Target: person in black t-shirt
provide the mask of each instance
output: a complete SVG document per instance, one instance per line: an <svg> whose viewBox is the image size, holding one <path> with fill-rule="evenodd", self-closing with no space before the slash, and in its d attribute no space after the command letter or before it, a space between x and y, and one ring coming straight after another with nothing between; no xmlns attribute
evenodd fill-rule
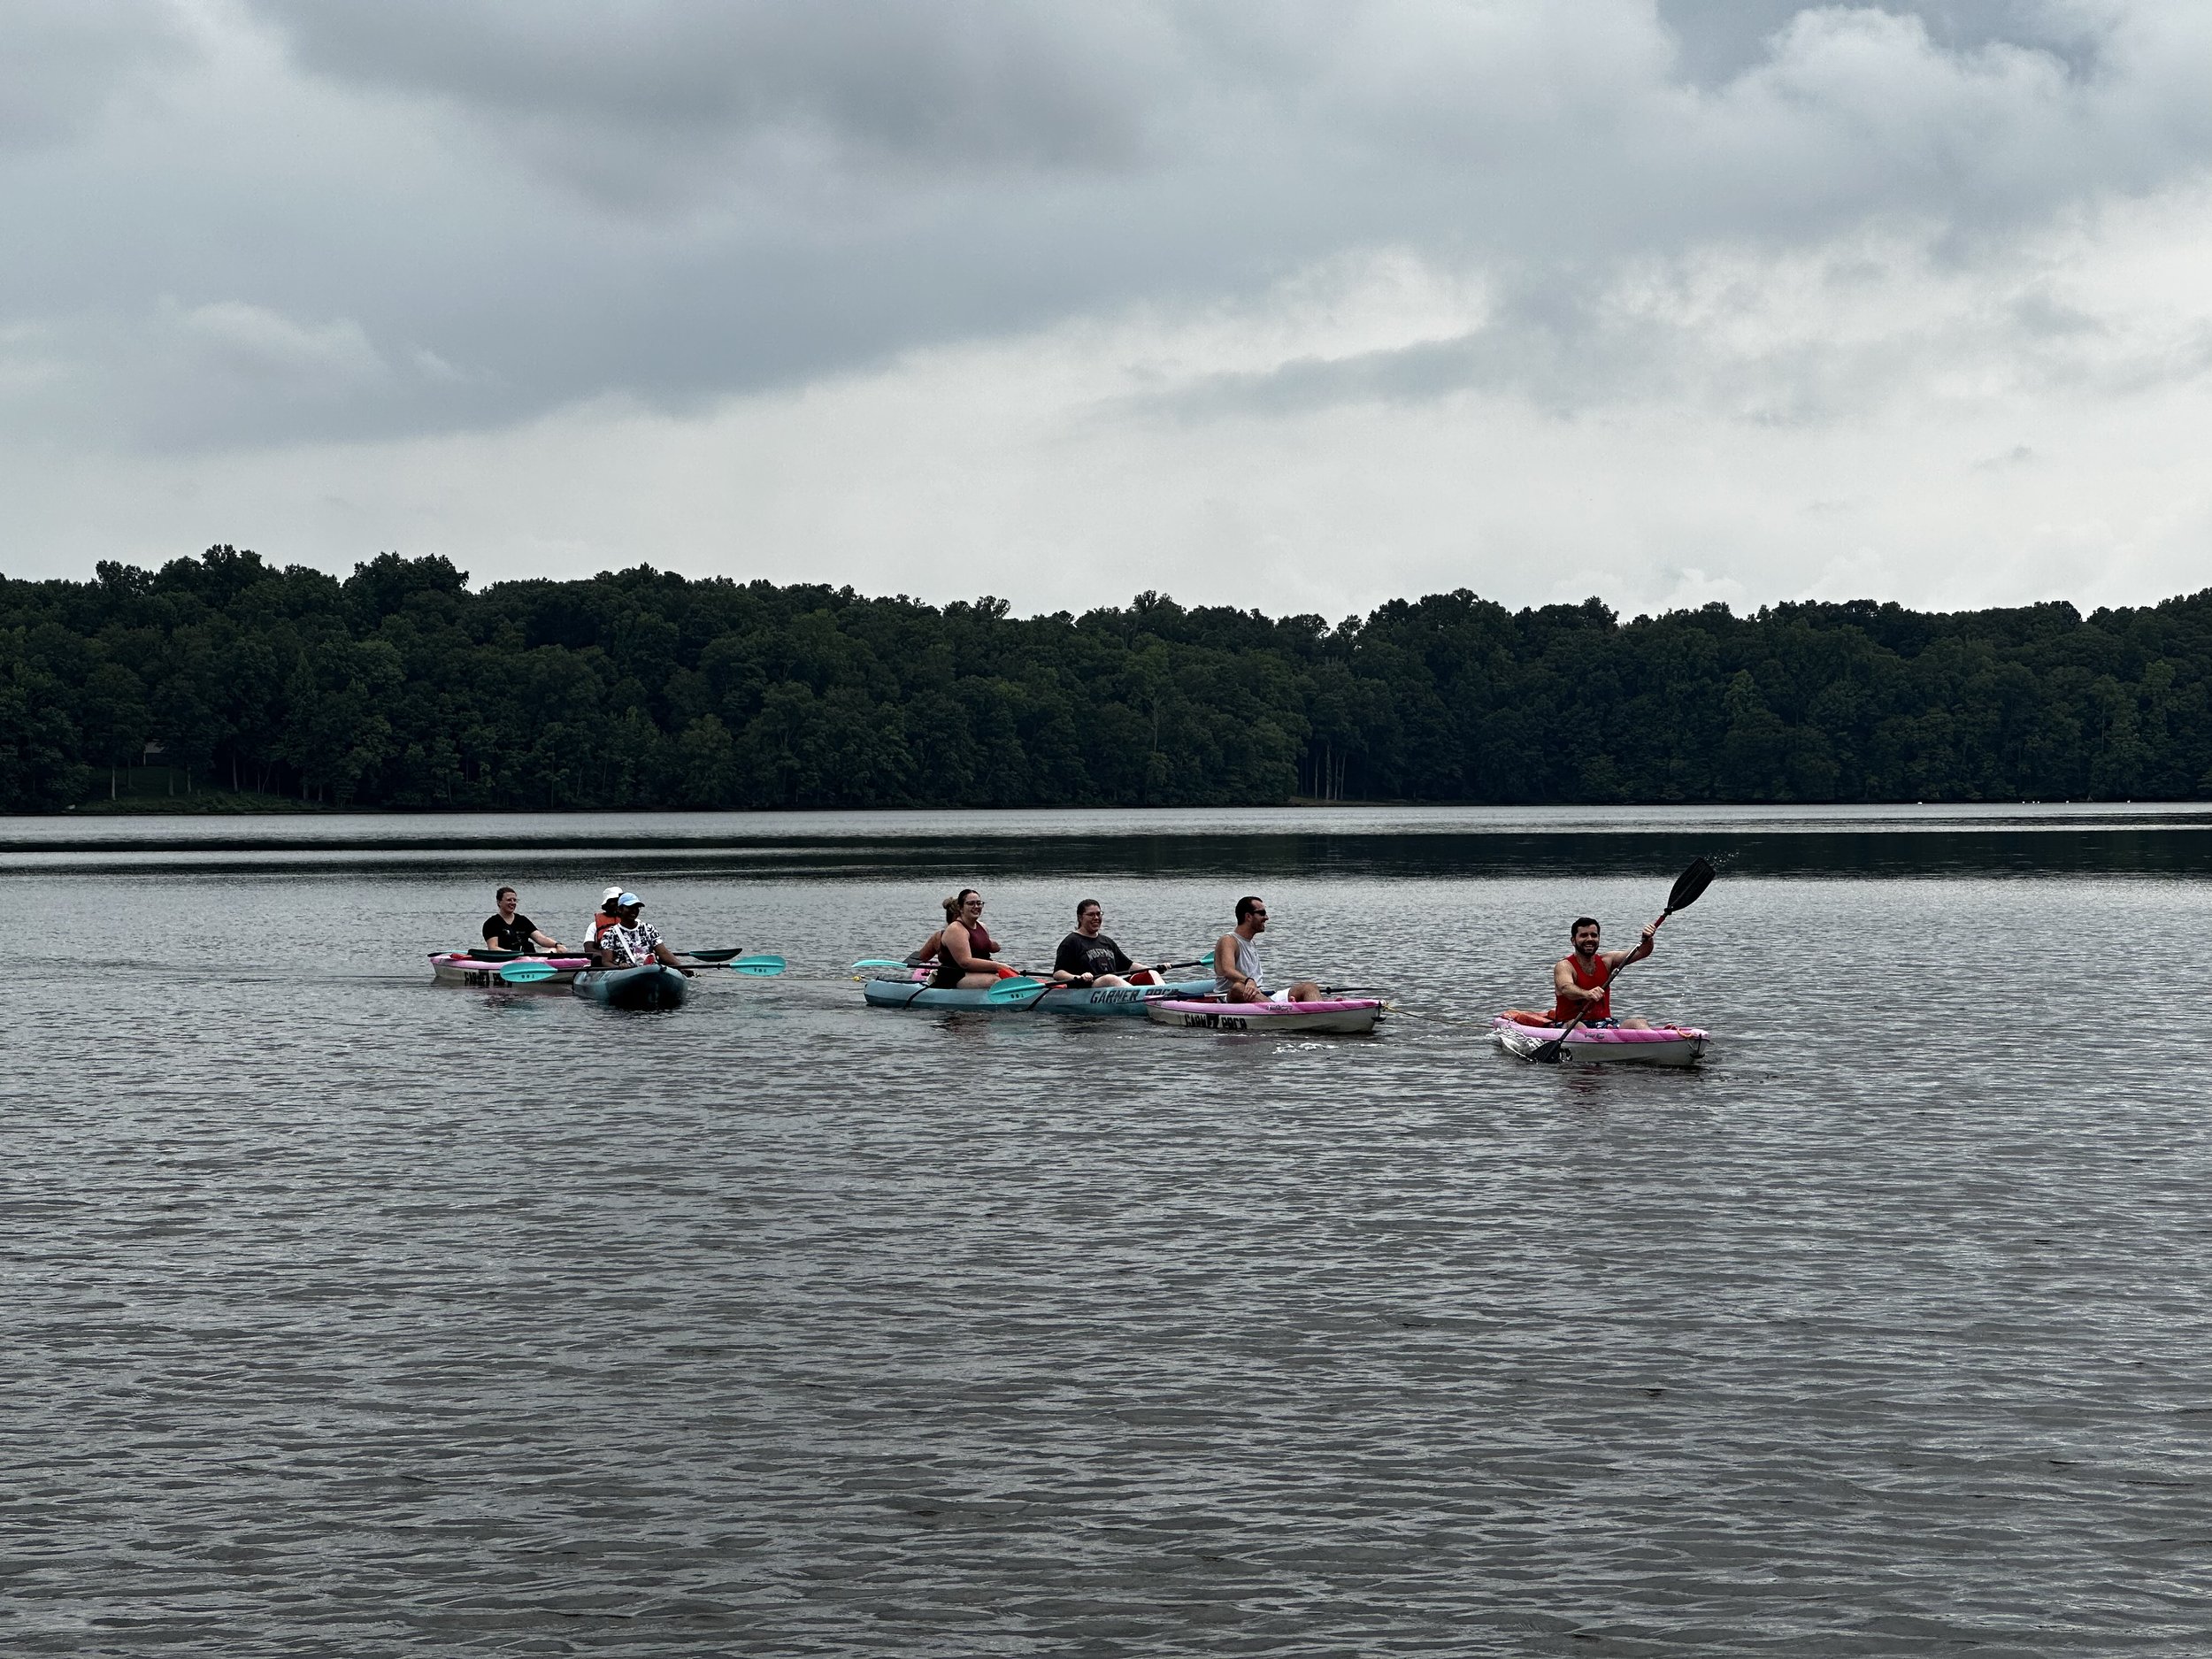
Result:
<svg viewBox="0 0 2212 1659"><path fill-rule="evenodd" d="M1079 902L1077 910L1077 929L1063 940L1055 956L1054 979L1059 982L1087 986L1126 986L1130 981L1124 978L1135 965L1115 941L1102 933L1102 909L1094 898Z"/></svg>
<svg viewBox="0 0 2212 1659"><path fill-rule="evenodd" d="M495 913L484 920L482 933L486 948L498 950L522 952L536 948L552 951L561 949L557 941L540 931L530 918L518 911L518 893L511 887L500 887L495 895Z"/></svg>

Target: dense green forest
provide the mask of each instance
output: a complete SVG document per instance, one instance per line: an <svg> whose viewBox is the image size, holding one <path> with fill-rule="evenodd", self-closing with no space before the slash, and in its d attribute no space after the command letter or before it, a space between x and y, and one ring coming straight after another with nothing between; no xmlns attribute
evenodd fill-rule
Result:
<svg viewBox="0 0 2212 1659"><path fill-rule="evenodd" d="M112 772L154 758L204 788L260 790L326 804L405 809L786 807L1263 803L1296 796L1501 803L1844 801L2193 797L2212 795L2212 592L2083 618L2070 604L1935 615L1872 603L1782 605L1740 618L1720 604L1624 623L1598 601L1512 611L1464 591L1394 603L1348 621L1180 605L1148 592L1121 608L1018 619L996 599L937 606L819 586L689 580L642 566L581 581L507 581L474 593L448 560L380 555L346 580L219 547L153 571L103 563L93 582L0 580L0 810L49 810L108 795Z"/></svg>

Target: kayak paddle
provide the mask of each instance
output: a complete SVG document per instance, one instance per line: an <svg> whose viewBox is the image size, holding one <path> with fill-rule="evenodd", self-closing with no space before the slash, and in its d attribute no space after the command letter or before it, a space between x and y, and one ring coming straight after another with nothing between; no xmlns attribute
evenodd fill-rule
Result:
<svg viewBox="0 0 2212 1659"><path fill-rule="evenodd" d="M1674 884L1665 908L1653 925L1655 930L1672 914L1691 905L1708 888L1717 873L1709 861L1701 856L1694 860ZM1560 1064L1562 1047L1571 1033L1586 1022L1588 1009L1596 1005L1602 996L1586 1002L1583 1010L1560 1031L1558 1036L1538 1045L1526 1057L1533 1063ZM1625 959L1609 972L1600 993L1609 991L1610 984L1629 964Z"/></svg>
<svg viewBox="0 0 2212 1659"><path fill-rule="evenodd" d="M676 953L688 959L687 965L709 967L726 967L740 973L760 977L771 977L782 973L788 964L782 956L772 954L741 956L738 949L726 949L693 950Z"/></svg>
<svg viewBox="0 0 2212 1659"><path fill-rule="evenodd" d="M558 971L549 962L538 960L512 962L498 969L498 976L503 982L518 984L540 982L553 978Z"/></svg>
<svg viewBox="0 0 2212 1659"><path fill-rule="evenodd" d="M851 970L909 968L918 964L887 959L861 959L850 964Z"/></svg>

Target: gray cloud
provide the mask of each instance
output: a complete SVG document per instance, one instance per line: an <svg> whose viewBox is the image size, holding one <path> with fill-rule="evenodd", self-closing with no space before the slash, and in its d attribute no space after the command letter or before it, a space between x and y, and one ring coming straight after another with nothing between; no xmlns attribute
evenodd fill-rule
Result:
<svg viewBox="0 0 2212 1659"><path fill-rule="evenodd" d="M331 79L434 98L503 134L535 160L607 204L649 209L716 192L734 175L803 180L833 169L883 169L900 180L941 170L1121 170L1137 162L1148 144L1153 111L1186 91L1187 32L1172 12L1135 4L1044 8L1002 0L935 7L891 0L841 0L796 6L764 0L644 0L616 8L591 0L492 0L462 8L431 0L387 0L370 7L337 0L254 0L254 11L282 32L303 66Z"/></svg>
<svg viewBox="0 0 2212 1659"><path fill-rule="evenodd" d="M2092 73L2099 66L2102 44L2119 14L2116 7L2073 0L1915 0L1914 4L1888 5L1886 10L1915 19L1938 47L1954 53L1979 51L1998 44L2024 47L2051 54L2078 75ZM1678 70L1689 82L1709 89L1717 88L1760 65L1806 4L1797 0L1655 0L1658 17L1678 46Z"/></svg>
<svg viewBox="0 0 2212 1659"><path fill-rule="evenodd" d="M182 65L194 57L191 33L172 6L157 0L113 0L94 6L79 0L10 0L0 36L0 151L51 144L75 137L97 120L112 99L150 72Z"/></svg>
<svg viewBox="0 0 2212 1659"><path fill-rule="evenodd" d="M1523 398L1548 415L1677 397L1758 423L1814 423L1877 407L1957 338L1731 345L1717 310L1623 309L1623 288L1717 246L1783 258L1876 230L1863 280L1878 288L1901 246L1916 264L2003 273L2046 225L2201 174L2212 158L2212 18L2195 6L2027 0L1807 8L1774 0L1562 0L1540 7L1427 0L916 4L914 0L641 0L618 8L574 1L210 0L188 12L144 0L118 8L18 4L0 24L0 214L28 230L0 272L0 428L173 451L501 428L603 396L683 412L731 394L821 381L945 342L1010 336L1129 309L1255 303L1302 268L1390 248L1485 280L1498 303L1479 330L1352 355L1195 379L1154 405L1179 419L1483 392ZM2081 303L2022 281L1970 332L1972 350L2052 379L2195 374L2194 338L2090 349L2103 323ZM1827 292L1853 280L1839 255Z"/></svg>

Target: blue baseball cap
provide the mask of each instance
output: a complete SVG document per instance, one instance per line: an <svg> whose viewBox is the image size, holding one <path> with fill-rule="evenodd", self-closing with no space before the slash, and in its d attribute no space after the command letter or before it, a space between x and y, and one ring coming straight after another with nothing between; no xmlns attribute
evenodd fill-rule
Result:
<svg viewBox="0 0 2212 1659"><path fill-rule="evenodd" d="M641 900L637 895L628 892L621 893L616 902L618 909L625 909L641 904Z"/></svg>

